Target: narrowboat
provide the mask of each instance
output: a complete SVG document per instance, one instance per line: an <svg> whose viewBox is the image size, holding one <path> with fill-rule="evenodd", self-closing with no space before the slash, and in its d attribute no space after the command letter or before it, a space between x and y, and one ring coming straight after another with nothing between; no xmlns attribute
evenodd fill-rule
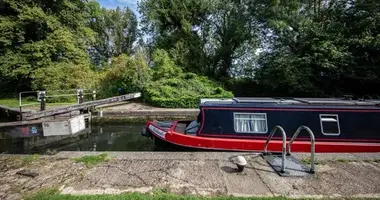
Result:
<svg viewBox="0 0 380 200"><path fill-rule="evenodd" d="M247 151L262 152L266 141L273 128L280 126L286 133L286 142L289 142L296 131L300 126L307 126L314 136L315 140L315 152L380 152L380 100L368 100L360 99L356 100L341 98L260 98L241 97L229 99L201 99L198 118L191 121L149 121L144 128L142 134L153 139L157 143L163 143L190 149L220 151ZM310 152L311 145L309 132L301 131L292 145L292 152ZM267 150L273 152L282 152L283 136L278 130L269 142Z"/></svg>

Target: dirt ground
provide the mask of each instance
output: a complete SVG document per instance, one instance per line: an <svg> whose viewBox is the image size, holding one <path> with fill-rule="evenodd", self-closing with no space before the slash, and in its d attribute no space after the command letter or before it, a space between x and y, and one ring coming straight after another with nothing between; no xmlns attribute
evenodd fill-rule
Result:
<svg viewBox="0 0 380 200"><path fill-rule="evenodd" d="M275 172L259 154L243 154L248 163L243 172L235 172L236 166L230 159L241 153L212 152L107 152L109 160L90 167L76 162L72 158L79 158L85 155L96 155L102 152L61 152L55 155L35 157L16 155L0 155L0 199L8 200L21 198L25 195L36 192L44 188L58 188L62 194L112 194L135 191L140 192L149 192L156 189L165 189L172 193L204 195L269 196L308 197L380 197L380 154L351 154L317 155L316 173L301 177L282 177ZM17 174L21 170L28 170L39 175L33 177ZM302 154L299 158L304 158L308 155Z"/></svg>

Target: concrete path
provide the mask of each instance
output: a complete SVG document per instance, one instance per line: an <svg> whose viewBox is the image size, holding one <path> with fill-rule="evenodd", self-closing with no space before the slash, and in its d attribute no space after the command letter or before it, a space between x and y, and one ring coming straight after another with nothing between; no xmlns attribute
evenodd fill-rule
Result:
<svg viewBox="0 0 380 200"><path fill-rule="evenodd" d="M195 118L199 113L199 109L172 108L160 108L147 105L141 103L120 102L118 103L112 104L105 106L96 108L101 112L103 117L110 117L114 118L127 117L132 117L132 118L136 117L140 118L149 117L153 117L158 119L163 118L174 118L172 119L181 118Z"/></svg>
<svg viewBox="0 0 380 200"><path fill-rule="evenodd" d="M96 155L103 152L61 152L53 156L43 156L39 159L26 165L16 165L24 160L23 156L0 155L0 199L16 199L29 190L36 191L45 187L59 187L62 194L113 194L132 191L145 192L164 188L171 192L182 194L211 195L260 196L317 197L380 197L380 154L317 154L316 173L305 177L282 177L275 173L263 158L259 154L249 153L205 152L107 152L110 160L87 169L82 163L75 163L72 158L81 157L85 155ZM239 155L243 155L249 163L243 172L237 173L233 161ZM39 177L31 178L15 174L22 169L27 169L39 173ZM298 158L303 159L307 158L308 154L295 154Z"/></svg>

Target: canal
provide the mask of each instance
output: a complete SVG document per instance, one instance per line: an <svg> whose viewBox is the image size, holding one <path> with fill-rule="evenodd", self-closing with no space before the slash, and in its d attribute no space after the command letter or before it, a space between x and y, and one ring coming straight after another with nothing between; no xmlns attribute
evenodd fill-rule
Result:
<svg viewBox="0 0 380 200"><path fill-rule="evenodd" d="M13 139L9 138L0 140L0 153L7 153L26 154L35 153L46 154L55 153L61 151L156 151L153 141L141 135L141 131L145 124L135 124L113 125L106 125L93 125L80 133L70 136L60 136L38 137L19 139Z"/></svg>

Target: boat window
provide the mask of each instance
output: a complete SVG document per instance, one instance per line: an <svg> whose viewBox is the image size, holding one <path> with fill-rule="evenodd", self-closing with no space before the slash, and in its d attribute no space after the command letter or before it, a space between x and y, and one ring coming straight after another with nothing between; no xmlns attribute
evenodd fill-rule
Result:
<svg viewBox="0 0 380 200"><path fill-rule="evenodd" d="M199 124L197 120L192 121L186 128L185 131L186 134L196 134L198 130Z"/></svg>
<svg viewBox="0 0 380 200"><path fill-rule="evenodd" d="M240 133L267 133L267 120L266 113L234 113L234 128L235 132Z"/></svg>
<svg viewBox="0 0 380 200"><path fill-rule="evenodd" d="M340 131L339 120L338 115L334 114L321 114L320 116L321 130L324 135L340 135Z"/></svg>

